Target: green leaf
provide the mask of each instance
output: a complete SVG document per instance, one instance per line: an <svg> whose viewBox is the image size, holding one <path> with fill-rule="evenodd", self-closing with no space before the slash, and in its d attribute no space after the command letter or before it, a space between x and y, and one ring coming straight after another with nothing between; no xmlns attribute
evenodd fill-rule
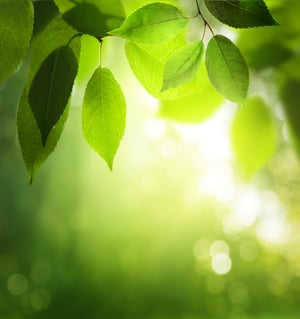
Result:
<svg viewBox="0 0 300 319"><path fill-rule="evenodd" d="M256 172L265 165L267 161L271 158L275 150L276 144L276 131L274 121L270 111L261 98L257 97L253 97L247 101L246 106L239 109L236 114L233 120L231 130L231 138L232 146L236 159L240 166L244 176L247 180Z"/></svg>
<svg viewBox="0 0 300 319"><path fill-rule="evenodd" d="M142 7L131 14L118 29L108 32L111 34L124 38L133 42L155 44L169 41L176 37L182 30L186 26L188 19L184 17L182 12L175 6L163 3L158 3L156 2Z"/></svg>
<svg viewBox="0 0 300 319"><path fill-rule="evenodd" d="M198 90L194 93L178 98L174 100L164 100L160 102L160 106L159 115L165 118L174 120L179 122L188 123L195 123L203 121L209 118L215 111L219 109L224 99L214 88L209 81L204 66L200 67L199 75Z"/></svg>
<svg viewBox="0 0 300 319"><path fill-rule="evenodd" d="M204 46L202 41L196 41L183 47L175 51L169 58L165 66L163 78L163 82L162 91L172 88L177 87L191 80L197 75L202 56L203 54Z"/></svg>
<svg viewBox="0 0 300 319"><path fill-rule="evenodd" d="M293 137L298 140L298 144L300 140L300 76L297 80L297 78L288 77L282 82L280 89L280 96L288 124L294 135Z"/></svg>
<svg viewBox="0 0 300 319"><path fill-rule="evenodd" d="M34 35L35 35L45 28L47 24L60 14L57 7L53 1L35 1L33 2L34 6Z"/></svg>
<svg viewBox="0 0 300 319"><path fill-rule="evenodd" d="M107 163L111 170L112 169L114 156L118 148L125 129L126 105L124 97L120 87L109 69L99 67L94 73L87 85L83 103L82 116L82 125L84 136L88 142Z"/></svg>
<svg viewBox="0 0 300 319"><path fill-rule="evenodd" d="M31 0L0 0L0 32L1 36L0 53L0 83L11 74L17 67L19 65L27 50L30 42L33 26L33 6Z"/></svg>
<svg viewBox="0 0 300 319"><path fill-rule="evenodd" d="M172 99L176 99L181 96L187 95L192 93L198 91L199 86L198 84L199 78L197 77L177 88L170 89L163 92L161 90L163 83L163 74L166 62L172 53L186 44L184 38L180 35L169 42L160 45L154 46L143 45L143 46L132 43L126 43L125 50L132 71L139 81L151 95L161 100Z"/></svg>
<svg viewBox="0 0 300 319"><path fill-rule="evenodd" d="M263 0L205 0L206 6L212 15L214 16L223 23L236 28L245 28L262 26L275 25L279 24L273 19L266 5Z"/></svg>
<svg viewBox="0 0 300 319"><path fill-rule="evenodd" d="M67 46L62 46L53 51L44 61L34 78L29 93L29 103L38 125L42 138L42 144L45 145L49 134L51 130L64 112L65 109L71 94L78 67L78 62L71 48Z"/></svg>
<svg viewBox="0 0 300 319"><path fill-rule="evenodd" d="M120 17L109 14L102 13L97 6L91 3L82 3L77 5L63 14L63 19L80 32L98 37L102 37L106 35L108 31L109 31L120 26L124 19Z"/></svg>
<svg viewBox="0 0 300 319"><path fill-rule="evenodd" d="M221 35L217 35L210 39L207 49L205 62L208 74L210 80L217 90L226 97L226 98L235 102L242 103L247 95L249 83L249 71L246 63L239 49L227 38Z"/></svg>
<svg viewBox="0 0 300 319"><path fill-rule="evenodd" d="M59 18L52 21L42 32L38 34L33 48L27 83L22 95L19 105L17 117L17 121L18 137L23 157L29 176L30 183L32 182L36 174L43 163L54 150L61 135L68 113L68 106L57 123L52 129L49 135L45 146L42 145L41 135L34 116L29 105L28 96L32 81L43 62L51 52L64 45L67 44L70 39L77 32L62 20ZM74 38L70 45L77 59L79 59L80 47L80 38Z"/></svg>

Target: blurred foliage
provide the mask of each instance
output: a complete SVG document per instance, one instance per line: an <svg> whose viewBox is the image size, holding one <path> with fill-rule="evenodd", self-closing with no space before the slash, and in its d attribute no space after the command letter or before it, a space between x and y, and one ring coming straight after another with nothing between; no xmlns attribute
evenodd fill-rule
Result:
<svg viewBox="0 0 300 319"><path fill-rule="evenodd" d="M297 88L299 77L299 51L300 40L299 3L295 1L277 1L275 6L269 0L273 14L282 27L239 31L238 43L252 70L252 92L261 94L275 117L278 145L275 154L266 166L245 185L239 180L239 167L233 166L233 179L238 189L229 203L221 200L228 189L224 184L227 174L217 174L212 195L197 192L198 182L205 183L205 163L195 155L198 151L194 144L188 146L179 143L179 133L169 123L163 140L156 139L160 126L155 126L150 141L143 135L144 124L154 112L147 109L148 96L128 80L128 65L121 69L114 60L121 61L117 43L115 53L106 63L117 71L123 85L127 83L129 100L136 100L127 117L134 125L128 131L128 142L123 145L117 170L111 175L79 136L80 112L75 101L56 154L47 162L33 186L29 188L17 142L15 125L16 107L24 85L27 71L26 63L0 87L0 318L11 319L85 318L90 319L142 319L297 319L300 312L300 253L299 249L300 164L291 144L298 145L299 134L293 129L300 126L297 118L300 92ZM125 7L127 12L146 1L129 1ZM167 117L166 110L171 106L166 104L158 111ZM223 158L214 169L217 173L224 163ZM87 37L86 45L94 46L93 41ZM201 121L210 114L197 114ZM85 61L88 69L94 61ZM82 79L86 76L87 70L82 70ZM174 149L174 143L180 145L179 150ZM289 121L290 129L286 126L285 120ZM286 83L297 83L293 87ZM221 186L220 194L216 192Z"/></svg>

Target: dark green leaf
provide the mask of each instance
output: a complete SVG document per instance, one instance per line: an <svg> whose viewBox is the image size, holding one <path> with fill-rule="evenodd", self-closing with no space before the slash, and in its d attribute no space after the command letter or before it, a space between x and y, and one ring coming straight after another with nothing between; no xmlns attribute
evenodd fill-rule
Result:
<svg viewBox="0 0 300 319"><path fill-rule="evenodd" d="M59 12L57 7L53 1L35 1L34 4L34 35L35 35L45 28L48 23L58 16Z"/></svg>
<svg viewBox="0 0 300 319"><path fill-rule="evenodd" d="M17 67L19 65L27 50L30 42L33 26L33 6L31 0L0 0L0 32L1 36L0 53L0 83L13 72Z"/></svg>
<svg viewBox="0 0 300 319"><path fill-rule="evenodd" d="M280 90L280 97L282 101L285 114L290 128L298 141L300 141L300 76L297 80L297 78L288 77L283 83Z"/></svg>
<svg viewBox="0 0 300 319"><path fill-rule="evenodd" d="M62 46L53 51L45 60L38 71L33 80L29 93L29 103L38 125L42 138L42 144L45 145L48 135L63 113L65 109L71 94L75 78L78 68L77 60L71 48L67 46Z"/></svg>
<svg viewBox="0 0 300 319"><path fill-rule="evenodd" d="M82 114L82 125L85 138L88 142L107 163L111 170L112 169L114 156L118 148L125 129L126 107L124 96L119 85L109 69L103 69L99 67L94 73L87 86L84 98Z"/></svg>
<svg viewBox="0 0 300 319"><path fill-rule="evenodd" d="M110 34L122 37L133 42L144 43L150 43L152 44L166 42L171 40L179 34L188 22L188 19L184 17L182 12L175 6L163 3L152 3L141 8L132 13L123 23L119 28L110 32Z"/></svg>
<svg viewBox="0 0 300 319"><path fill-rule="evenodd" d="M97 6L91 3L82 3L77 5L63 14L63 19L80 32L96 36L97 37L102 37L106 35L108 31L109 31L120 26L123 21L124 20L120 17L109 14L102 13Z"/></svg>
<svg viewBox="0 0 300 319"><path fill-rule="evenodd" d="M276 131L272 115L262 99L258 97L254 97L247 101L246 106L239 109L232 123L231 136L233 151L245 178L249 178L265 164L270 159L274 152L276 145Z"/></svg>
<svg viewBox="0 0 300 319"><path fill-rule="evenodd" d="M191 80L197 75L202 56L203 54L204 46L202 41L196 41L181 48L175 51L169 58L167 62L164 70L162 91L179 86Z"/></svg>
<svg viewBox="0 0 300 319"><path fill-rule="evenodd" d="M206 66L208 74L210 80L217 90L227 98L235 102L242 103L247 95L249 83L249 71L246 63L238 48L227 38L221 35L216 35L209 42L206 53Z"/></svg>
<svg viewBox="0 0 300 319"><path fill-rule="evenodd" d="M274 25L278 24L273 18L270 13L266 5L263 0L205 0L205 3L208 9L217 19L226 24L233 27L240 28L247 28L252 27Z"/></svg>

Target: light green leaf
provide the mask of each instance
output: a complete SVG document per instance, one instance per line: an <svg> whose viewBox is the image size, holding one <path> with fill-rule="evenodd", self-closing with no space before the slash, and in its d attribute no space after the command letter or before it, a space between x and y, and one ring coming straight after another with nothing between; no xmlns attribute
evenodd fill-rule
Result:
<svg viewBox="0 0 300 319"><path fill-rule="evenodd" d="M239 109L233 120L231 130L231 138L232 146L236 159L240 166L243 174L246 179L250 178L252 175L265 165L267 161L271 158L275 150L276 144L276 131L274 121L270 111L262 99L258 97L255 97L248 100L245 107Z"/></svg>
<svg viewBox="0 0 300 319"><path fill-rule="evenodd" d="M184 17L182 12L175 6L164 3L160 3L156 2L142 7L131 14L123 23L119 28L110 32L109 33L126 39L133 42L153 44L167 42L171 40L177 36L187 24L188 19Z"/></svg>
<svg viewBox="0 0 300 319"><path fill-rule="evenodd" d="M175 51L168 59L164 69L162 91L172 88L177 87L191 80L197 75L202 56L203 54L204 46L202 41L196 41L183 47Z"/></svg>
<svg viewBox="0 0 300 319"><path fill-rule="evenodd" d="M126 105L124 97L120 87L109 69L99 67L94 73L87 86L84 98L82 113L82 125L84 136L88 142L107 163L111 170L112 169L114 157L124 133L126 116Z"/></svg>
<svg viewBox="0 0 300 319"><path fill-rule="evenodd" d="M19 65L27 50L30 42L33 26L33 6L31 0L0 0L0 32L1 36L0 53L0 83L11 74L17 67Z"/></svg>
<svg viewBox="0 0 300 319"><path fill-rule="evenodd" d="M205 0L206 6L212 15L222 22L230 26L238 28L247 28L252 27L274 25L278 24L273 18L270 13L266 5L263 0Z"/></svg>
<svg viewBox="0 0 300 319"><path fill-rule="evenodd" d="M49 135L45 146L43 146L40 132L35 119L28 102L28 97L29 91L32 81L46 57L53 51L62 46L67 44L69 40L76 32L61 19L59 18L54 20L37 36L32 54L27 84L23 92L19 105L17 120L18 136L24 161L29 175L30 182L32 182L37 172L43 163L54 150L62 132L68 113L68 107L60 118L56 125L52 129ZM70 45L77 59L79 58L80 46L80 39L78 38L72 40Z"/></svg>
<svg viewBox="0 0 300 319"><path fill-rule="evenodd" d="M180 122L189 123L195 123L203 121L209 118L215 111L219 109L224 99L214 88L211 84L207 76L206 71L203 64L200 68L199 75L198 90L194 93L178 98L174 100L164 100L160 102L160 106L159 115L165 118L173 120Z"/></svg>
<svg viewBox="0 0 300 319"><path fill-rule="evenodd" d="M98 37L102 37L108 34L107 32L120 26L124 19L118 16L110 14L106 14L100 11L98 7L94 4L90 3L81 3L67 11L63 15L63 19L80 32Z"/></svg>
<svg viewBox="0 0 300 319"><path fill-rule="evenodd" d="M227 38L221 35L215 35L209 42L206 52L206 57L205 61L208 74L210 80L217 90L226 97L226 98L235 102L242 103L247 95L249 83L249 71L246 63L239 49Z"/></svg>
<svg viewBox="0 0 300 319"><path fill-rule="evenodd" d="M62 46L53 51L44 61L33 80L29 92L29 101L30 107L34 115L42 137L42 144L45 145L48 136L51 130L64 112L71 94L75 78L78 68L78 62L71 48L67 46Z"/></svg>
<svg viewBox="0 0 300 319"><path fill-rule="evenodd" d="M166 63L169 57L173 52L186 44L184 38L180 35L171 41L157 46L143 46L132 43L126 43L125 50L132 71L139 81L151 95L161 100L170 99L175 99L181 96L187 95L197 91L199 86L198 83L198 76L191 81L177 88L170 89L163 92L161 90L163 83L163 74Z"/></svg>

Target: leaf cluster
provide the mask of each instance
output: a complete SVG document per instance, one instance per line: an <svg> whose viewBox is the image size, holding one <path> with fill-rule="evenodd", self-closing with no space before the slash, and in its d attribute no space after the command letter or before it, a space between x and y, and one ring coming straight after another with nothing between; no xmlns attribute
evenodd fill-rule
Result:
<svg viewBox="0 0 300 319"><path fill-rule="evenodd" d="M165 2L153 1L136 9L126 15L124 7L128 7L127 1L115 0L108 1L100 0L64 0L42 1L20 0L0 0L0 26L2 37L2 44L0 48L0 82L8 77L16 68L27 54L30 59L28 79L20 100L17 120L19 141L31 183L40 167L54 149L59 139L68 116L69 102L78 73L81 45L80 37L87 34L97 40L100 51L99 64L87 84L82 107L82 131L87 141L107 163L112 170L114 158L124 133L126 118L126 102L120 86L110 70L101 66L101 49L106 37L116 36L126 40L125 50L130 67L137 78L150 94L160 100L160 114L165 117L190 122L196 122L205 119L215 112L225 98L241 106L241 111L236 117L233 123L233 147L246 175L250 175L263 165L274 149L274 136L272 118L267 107L261 99L253 98L247 101L249 82L249 70L246 60L238 47L225 35L216 33L208 21L211 15L221 23L236 28L248 28L277 25L263 0L205 0L202 8L197 0L188 0L194 5L196 14L190 18L177 1ZM185 34L192 19L198 19L203 23L199 31L199 37L187 42ZM248 162L247 150L244 146L262 149L255 161ZM288 101L291 89L300 86L297 81L291 85L283 85L282 98ZM291 107L287 113L293 123L296 107ZM261 137L260 143L252 146L250 136Z"/></svg>

